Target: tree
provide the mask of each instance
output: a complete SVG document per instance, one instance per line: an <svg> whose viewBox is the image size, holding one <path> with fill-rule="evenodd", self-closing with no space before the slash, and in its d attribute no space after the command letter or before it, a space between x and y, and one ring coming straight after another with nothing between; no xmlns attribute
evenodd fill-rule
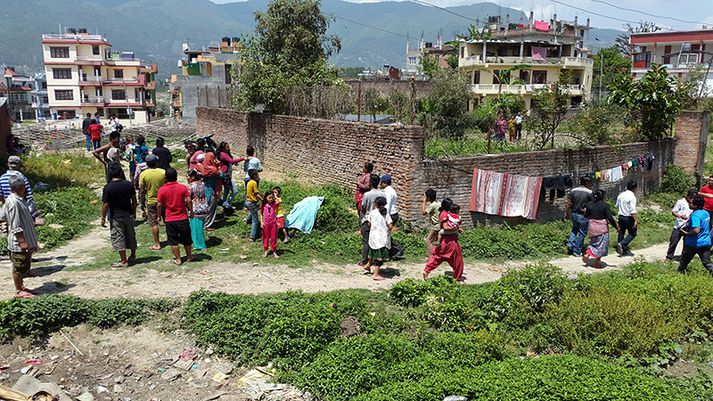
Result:
<svg viewBox="0 0 713 401"><path fill-rule="evenodd" d="M615 135L615 129L617 122L622 121L625 117L621 109L617 106L604 103L605 104L586 105L575 114L573 118L569 120L565 123L570 135L580 144L589 146L598 145L613 144L617 142Z"/></svg>
<svg viewBox="0 0 713 401"><path fill-rule="evenodd" d="M428 78L428 80L432 79L433 77L440 68L438 61L435 57L428 54L423 54L420 60L421 62L421 69Z"/></svg>
<svg viewBox="0 0 713 401"><path fill-rule="evenodd" d="M434 84L430 94L421 100L419 106L419 121L428 131L446 136L461 137L465 131L472 126L467 110L471 93L469 89L467 79L456 71L448 69L439 69L433 77Z"/></svg>
<svg viewBox="0 0 713 401"><path fill-rule="evenodd" d="M631 33L636 33L655 32L661 30L655 23L646 21L640 21L638 26L634 26L627 22L624 26L626 32L618 35L615 41L615 45L619 50L622 53L627 56L631 56L632 50L629 41Z"/></svg>
<svg viewBox="0 0 713 401"><path fill-rule="evenodd" d="M666 137L670 130L681 107L681 99L682 95L675 78L669 75L665 67L653 63L650 69L640 80L634 81L630 76L620 79L610 88L609 103L619 105L628 111L640 135L647 140L652 140Z"/></svg>
<svg viewBox="0 0 713 401"><path fill-rule="evenodd" d="M606 91L607 88L623 77L630 75L631 63L631 59L623 54L617 46L601 49L593 56L593 88L597 88L597 94L599 93L600 77L600 71L604 73L601 76L601 91Z"/></svg>
<svg viewBox="0 0 713 401"><path fill-rule="evenodd" d="M512 73L520 70L530 68L531 66L527 64L519 64L511 67L507 69L497 71L496 78L498 82L498 97L501 97L502 91L502 86L505 85L515 84L516 80L521 82L520 78L512 79Z"/></svg>
<svg viewBox="0 0 713 401"><path fill-rule="evenodd" d="M548 143L554 148L555 133L560 124L564 121L570 102L570 97L567 85L571 80L571 73L567 70L562 70L559 75L559 80L548 87L538 91L533 95L532 100L530 116L527 121L528 131L534 134L537 139L535 144L538 149L544 149Z"/></svg>
<svg viewBox="0 0 713 401"><path fill-rule="evenodd" d="M267 111L278 113L288 113L286 99L289 92L319 86L331 86L341 84L341 80L337 78L337 70L327 64L327 57L341 49L339 37L326 35L330 20L320 10L320 2L316 0L271 0L266 11L255 13L256 25L254 36L244 41L245 47L241 52L241 66L237 81L239 85L236 102L240 108L249 110L258 104L264 104Z"/></svg>

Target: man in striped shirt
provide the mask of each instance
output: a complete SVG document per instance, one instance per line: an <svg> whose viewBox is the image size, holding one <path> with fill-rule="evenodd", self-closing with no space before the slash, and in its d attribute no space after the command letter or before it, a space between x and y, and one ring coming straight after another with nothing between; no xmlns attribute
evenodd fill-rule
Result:
<svg viewBox="0 0 713 401"><path fill-rule="evenodd" d="M26 188L24 179L16 175L8 177L11 194L5 198L5 202L2 212L2 219L6 221L8 235L7 244L13 269L13 280L17 298L27 298L32 297L32 293L24 287L23 278L30 276L31 261L32 253L37 250L38 246L34 220L25 201Z"/></svg>
<svg viewBox="0 0 713 401"><path fill-rule="evenodd" d="M26 190L25 201L32 215L35 220L35 224L38 225L45 224L40 216L40 212L34 201L32 190L28 179L19 170L21 163L21 158L14 155L8 158L8 168L6 172L0 176L0 190L2 193L2 198L7 199L10 195L11 191L9 182L9 178L13 176L19 177L24 181Z"/></svg>

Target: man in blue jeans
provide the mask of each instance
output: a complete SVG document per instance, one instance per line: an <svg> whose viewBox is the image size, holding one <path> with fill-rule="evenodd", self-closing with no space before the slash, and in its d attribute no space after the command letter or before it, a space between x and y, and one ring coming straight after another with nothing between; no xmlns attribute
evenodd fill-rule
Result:
<svg viewBox="0 0 713 401"><path fill-rule="evenodd" d="M580 180L580 185L572 190L568 195L566 200L564 218L571 218L572 226L567 243L569 253L577 257L581 257L583 251L585 238L588 232L589 221L584 215L585 205L592 200L591 182L591 178L587 176L583 176Z"/></svg>
<svg viewBox="0 0 713 401"><path fill-rule="evenodd" d="M84 133L86 141L86 147L87 151L92 151L92 144L91 137L89 131L89 127L92 123L91 113L87 113L85 118L82 123L82 132Z"/></svg>

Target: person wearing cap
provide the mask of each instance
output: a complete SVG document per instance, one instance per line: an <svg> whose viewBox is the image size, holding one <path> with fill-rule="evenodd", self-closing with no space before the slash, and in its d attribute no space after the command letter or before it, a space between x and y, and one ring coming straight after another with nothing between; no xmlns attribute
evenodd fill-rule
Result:
<svg viewBox="0 0 713 401"><path fill-rule="evenodd" d="M387 212L390 216L393 225L395 225L399 219L398 209L397 204L398 200L398 196L395 190L392 186L392 176L385 174L380 177L380 184L379 188L384 192L387 203L386 206ZM402 257L404 252L403 246L398 242L392 239L391 241L390 256L392 259Z"/></svg>
<svg viewBox="0 0 713 401"><path fill-rule="evenodd" d="M164 146L165 142L163 137L158 137L156 140L156 147L153 148L152 153L158 157L158 167L166 170L171 167L170 164L172 161L172 156L170 150Z"/></svg>
<svg viewBox="0 0 713 401"><path fill-rule="evenodd" d="M11 175L8 180L11 192L5 199L5 203L1 213L2 219L7 222L7 248L10 254L13 280L16 292L15 298L29 298L34 295L23 285L24 278L34 276L30 273L32 257L32 253L38 249L38 243L33 219L25 199L26 183L19 175Z"/></svg>
<svg viewBox="0 0 713 401"><path fill-rule="evenodd" d="M157 195L159 190L166 182L166 175L164 170L157 167L158 159L155 155L151 154L145 158L148 169L142 172L139 178L140 194L142 200L145 200L147 212L147 224L151 227L154 243L151 247L152 250L161 250L159 238L159 218L157 204Z"/></svg>
<svg viewBox="0 0 713 401"><path fill-rule="evenodd" d="M35 225L41 225L45 223L40 216L40 212L34 200L32 190L28 179L19 170L21 166L21 157L13 155L8 158L7 170L0 178L0 190L2 194L3 201L7 200L11 193L11 189L9 179L13 176L19 177L24 181L26 189L25 194L25 201L35 221Z"/></svg>

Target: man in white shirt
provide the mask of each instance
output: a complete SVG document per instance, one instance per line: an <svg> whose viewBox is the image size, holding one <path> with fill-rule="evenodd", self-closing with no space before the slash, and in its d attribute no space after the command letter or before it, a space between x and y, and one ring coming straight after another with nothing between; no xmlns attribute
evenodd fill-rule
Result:
<svg viewBox="0 0 713 401"><path fill-rule="evenodd" d="M637 199L634 193L638 186L637 181L630 181L627 185L627 189L617 197L616 206L618 210L618 218L619 230L616 248L617 253L621 256L633 256L629 248L630 243L636 237L638 224L636 206ZM625 238L625 233L629 234Z"/></svg>
<svg viewBox="0 0 713 401"><path fill-rule="evenodd" d="M675 218L675 220L669 242L666 258L668 260L675 260L674 254L681 237L680 229L686 225L692 211L690 205L693 198L697 193L697 189L689 189L685 197L678 200L672 210L672 214Z"/></svg>
<svg viewBox="0 0 713 401"><path fill-rule="evenodd" d="M516 140L520 141L521 137L523 122L523 118L521 113L518 113L515 118L515 128Z"/></svg>
<svg viewBox="0 0 713 401"><path fill-rule="evenodd" d="M398 201L398 196L394 188L391 186L392 182L392 177L385 173L380 180L380 189L384 192L387 203L386 207L388 215L389 214L393 224L395 225L399 218L397 203ZM404 248L399 242L391 239L390 256L393 259L402 257L404 252Z"/></svg>

